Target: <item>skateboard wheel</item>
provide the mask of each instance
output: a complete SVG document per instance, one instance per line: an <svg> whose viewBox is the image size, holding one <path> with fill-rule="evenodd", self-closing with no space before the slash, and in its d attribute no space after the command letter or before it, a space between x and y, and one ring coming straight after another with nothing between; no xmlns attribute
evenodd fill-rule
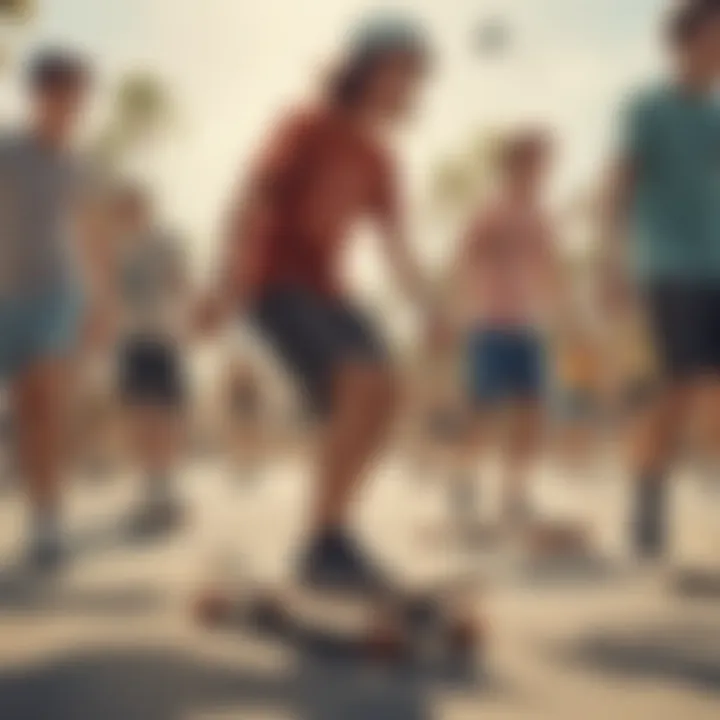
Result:
<svg viewBox="0 0 720 720"><path fill-rule="evenodd" d="M280 603L273 599L267 598L263 598L254 603L250 611L251 618L254 624L262 628L275 628L282 627L286 619L286 613Z"/></svg>
<svg viewBox="0 0 720 720"><path fill-rule="evenodd" d="M459 619L452 622L448 628L448 641L453 649L459 651L466 652L474 648L483 641L484 635L483 629L479 623L470 619Z"/></svg>
<svg viewBox="0 0 720 720"><path fill-rule="evenodd" d="M405 644L401 634L395 631L387 629L376 629L367 639L367 649L371 657L381 660L388 661L398 660L402 655L405 648Z"/></svg>
<svg viewBox="0 0 720 720"><path fill-rule="evenodd" d="M433 599L426 597L415 597L408 602L405 610L408 620L412 627L417 628L424 628L432 625L438 614L438 603Z"/></svg>
<svg viewBox="0 0 720 720"><path fill-rule="evenodd" d="M199 596L194 603L193 614L196 620L206 625L215 625L225 620L230 615L232 608L229 598L221 593L213 591L209 591Z"/></svg>

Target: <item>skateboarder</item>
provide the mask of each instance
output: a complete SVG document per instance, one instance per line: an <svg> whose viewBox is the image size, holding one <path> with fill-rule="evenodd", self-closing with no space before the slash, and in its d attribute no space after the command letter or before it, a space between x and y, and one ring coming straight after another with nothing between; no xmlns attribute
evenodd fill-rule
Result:
<svg viewBox="0 0 720 720"><path fill-rule="evenodd" d="M409 297L415 302L428 322L439 327L428 290L409 251L398 194L397 167L386 146L388 132L409 117L428 67L429 53L424 33L412 21L380 18L364 24L351 38L346 53L316 105L296 110L277 128L253 169L244 197L238 198L230 217L227 250L219 293L205 307L206 320L223 308L227 313L250 312L260 328L297 379L316 410L324 418L310 540L299 570L303 580L318 587L369 589L384 581L382 572L357 543L349 528L351 506L368 466L381 451L395 410L395 385L387 350L376 325L355 306L340 277L340 253L344 239L357 221L368 218L376 223L387 257Z"/></svg>

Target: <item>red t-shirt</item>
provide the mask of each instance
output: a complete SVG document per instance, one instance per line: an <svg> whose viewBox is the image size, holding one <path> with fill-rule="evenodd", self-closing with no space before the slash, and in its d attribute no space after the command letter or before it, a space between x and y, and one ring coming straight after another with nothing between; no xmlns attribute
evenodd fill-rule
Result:
<svg viewBox="0 0 720 720"><path fill-rule="evenodd" d="M257 274L253 282L255 294L273 287L300 287L325 295L334 295L341 291L338 273L343 242L353 224L364 217L372 217L384 223L392 222L396 204L392 162L382 147L340 113L324 108L294 113L279 127L262 154L254 170L252 180L270 200L272 218L256 239Z"/></svg>

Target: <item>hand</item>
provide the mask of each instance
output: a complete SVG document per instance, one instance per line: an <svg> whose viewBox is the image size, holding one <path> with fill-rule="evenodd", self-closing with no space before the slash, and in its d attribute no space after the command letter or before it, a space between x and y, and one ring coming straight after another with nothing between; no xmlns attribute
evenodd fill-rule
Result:
<svg viewBox="0 0 720 720"><path fill-rule="evenodd" d="M201 336L205 336L216 332L220 326L229 314L228 305L222 296L215 294L208 294L199 301L194 309L192 321L193 332Z"/></svg>

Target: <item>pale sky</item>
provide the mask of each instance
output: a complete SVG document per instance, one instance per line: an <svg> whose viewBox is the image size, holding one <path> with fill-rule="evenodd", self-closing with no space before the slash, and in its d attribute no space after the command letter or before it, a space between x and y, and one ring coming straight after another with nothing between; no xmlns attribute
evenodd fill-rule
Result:
<svg viewBox="0 0 720 720"><path fill-rule="evenodd" d="M39 0L40 14L32 28L13 40L18 58L30 47L46 41L78 44L95 58L105 88L122 69L149 66L166 80L178 98L180 125L155 156L143 163L143 171L154 180L165 216L192 238L194 250L202 257L215 243L214 231L233 178L242 171L244 161L280 110L313 88L323 66L328 65L352 22L377 8L399 8L427 23L440 59L421 110L402 147L412 200L421 205L435 160L461 145L470 132L484 125L495 126L501 120L542 119L553 127L562 145L555 189L560 197L591 182L607 152L617 106L627 89L660 69L656 27L667 0L409 0L380 4L367 0L63 0ZM514 49L503 61L483 62L472 50L472 29L485 18L502 18L514 32ZM9 73L1 82L0 107L6 115L18 102ZM423 236L420 245L450 241Z"/></svg>

